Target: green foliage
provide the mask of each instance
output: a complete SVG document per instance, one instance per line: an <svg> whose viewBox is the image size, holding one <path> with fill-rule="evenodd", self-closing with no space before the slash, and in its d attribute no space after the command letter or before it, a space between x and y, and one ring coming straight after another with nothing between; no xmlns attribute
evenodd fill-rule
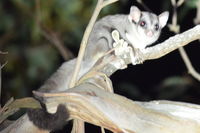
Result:
<svg viewBox="0 0 200 133"><path fill-rule="evenodd" d="M186 6L188 6L190 8L196 8L198 4L198 2L200 2L199 0L186 0L186 4L185 2Z"/></svg>
<svg viewBox="0 0 200 133"><path fill-rule="evenodd" d="M48 35L51 39L50 31L54 34L56 34L65 47L78 51L79 46L84 30L88 23L97 0L27 0L2 0L0 3L0 51L6 51L10 54L4 55L0 55L0 63L8 62L4 68L2 77L3 81L3 88L7 90L3 93L10 93L10 96L21 97L27 96L28 92L30 95L30 90L38 88L61 64L63 60L59 52L56 48L53 43L48 40L44 35L44 33ZM110 9L106 9L107 14ZM9 99L7 98L3 97L3 99Z"/></svg>

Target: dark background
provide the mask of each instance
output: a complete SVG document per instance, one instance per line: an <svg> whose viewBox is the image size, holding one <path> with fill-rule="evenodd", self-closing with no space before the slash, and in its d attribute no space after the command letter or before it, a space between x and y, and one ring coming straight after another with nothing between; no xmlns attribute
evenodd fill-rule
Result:
<svg viewBox="0 0 200 133"><path fill-rule="evenodd" d="M46 1L42 0L33 0L29 1L25 0L0 0L0 51L8 52L8 54L0 55L0 64L7 63L2 70L2 90L1 103L4 104L10 97L21 98L31 96L31 91L39 88L48 77L65 61L53 43L47 39L41 31L36 19L40 18L42 24L46 30L56 35L59 41L63 43L65 47L69 50L68 60L72 58L71 54L76 57L84 30L90 18L96 2L95 0L50 0ZM178 50L177 50L159 59L147 61L140 65L135 66L131 65L125 70L118 71L111 76L115 92L134 100L146 101L163 99L168 100L182 101L199 104L200 102L200 82L193 78L188 72ZM187 0L182 6L178 8L178 24L180 24L181 32L193 27L194 25L193 20L196 15L196 0ZM124 0L106 7L101 13L100 17L110 14L123 13L128 14L131 5L135 5L144 10L143 6L132 0ZM167 9L170 13L170 18L168 22L170 24L173 10L170 0L144 0L145 5L155 13L159 14ZM193 65L198 72L200 72L200 63L198 58L200 55L200 48L199 41L195 41L185 47L189 57ZM163 41L174 34L166 27L165 27L160 38L157 42L158 43ZM86 133L88 132L100 129L91 125L87 125ZM38 1L40 8L39 14L36 9L36 4ZM66 127L69 129L71 124ZM16 118L16 116L11 118L12 119ZM49 32L46 33L50 36Z"/></svg>

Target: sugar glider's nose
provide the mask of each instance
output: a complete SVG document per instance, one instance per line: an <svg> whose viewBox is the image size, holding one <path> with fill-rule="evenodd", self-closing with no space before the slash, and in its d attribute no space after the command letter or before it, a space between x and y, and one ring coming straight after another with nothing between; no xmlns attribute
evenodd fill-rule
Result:
<svg viewBox="0 0 200 133"><path fill-rule="evenodd" d="M146 33L148 37L152 37L153 36L153 32L150 30L149 29Z"/></svg>

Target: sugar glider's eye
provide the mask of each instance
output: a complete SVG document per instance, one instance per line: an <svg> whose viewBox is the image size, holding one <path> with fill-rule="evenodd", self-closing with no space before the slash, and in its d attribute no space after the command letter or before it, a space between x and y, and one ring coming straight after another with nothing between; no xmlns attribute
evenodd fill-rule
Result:
<svg viewBox="0 0 200 133"><path fill-rule="evenodd" d="M146 26L146 22L144 21L140 21L139 25L142 27L145 27Z"/></svg>
<svg viewBox="0 0 200 133"><path fill-rule="evenodd" d="M145 27L146 26L146 22L144 21L140 21L139 25L142 27Z"/></svg>
<svg viewBox="0 0 200 133"><path fill-rule="evenodd" d="M156 23L154 28L157 32L159 29L159 25L157 24Z"/></svg>

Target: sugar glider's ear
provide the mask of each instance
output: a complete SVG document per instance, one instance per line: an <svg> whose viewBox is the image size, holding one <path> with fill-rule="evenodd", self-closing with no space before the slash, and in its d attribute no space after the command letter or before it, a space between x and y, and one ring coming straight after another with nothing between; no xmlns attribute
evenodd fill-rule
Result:
<svg viewBox="0 0 200 133"><path fill-rule="evenodd" d="M136 23L138 23L140 19L141 15L141 11L135 6L131 6L129 15L129 19L132 23L132 21Z"/></svg>
<svg viewBox="0 0 200 133"><path fill-rule="evenodd" d="M162 29L167 23L169 17L169 13L170 12L166 11L162 13L158 16L159 20L159 24Z"/></svg>

